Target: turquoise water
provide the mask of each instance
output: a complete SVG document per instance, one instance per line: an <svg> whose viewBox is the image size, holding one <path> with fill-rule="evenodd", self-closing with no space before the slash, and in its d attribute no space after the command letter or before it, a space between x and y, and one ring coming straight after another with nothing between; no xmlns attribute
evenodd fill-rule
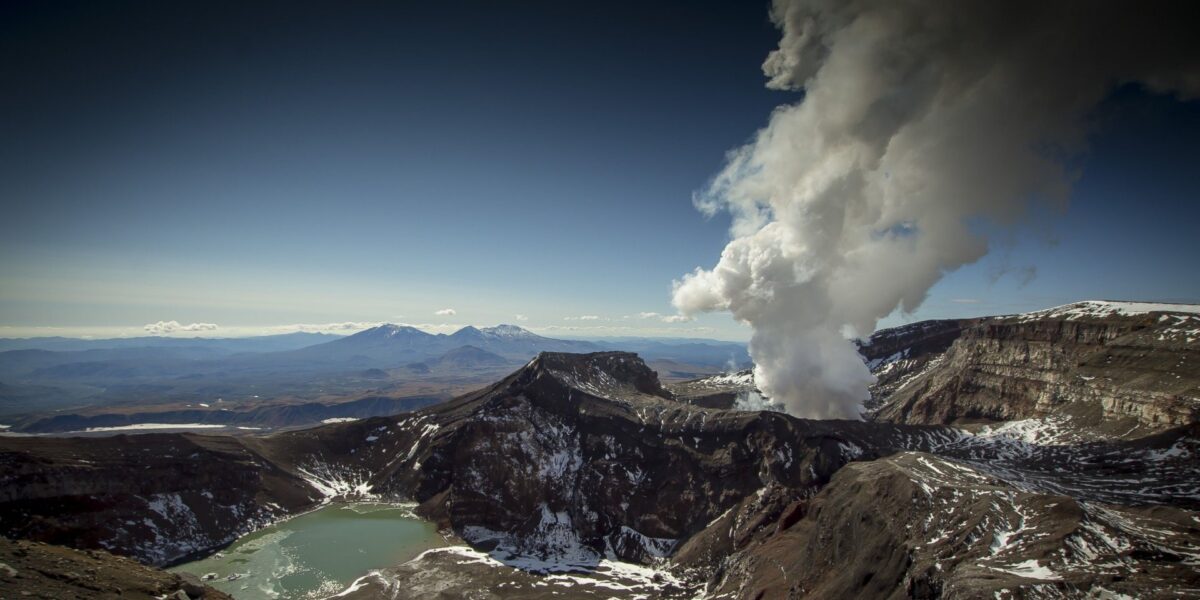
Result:
<svg viewBox="0 0 1200 600"><path fill-rule="evenodd" d="M322 598L341 591L356 579L373 569L395 566L412 558L427 549L444 545L433 526L413 516L407 507L391 504L333 504L244 536L216 556L174 567L171 571L192 573L201 576L214 572L218 578L205 582L241 600Z"/></svg>

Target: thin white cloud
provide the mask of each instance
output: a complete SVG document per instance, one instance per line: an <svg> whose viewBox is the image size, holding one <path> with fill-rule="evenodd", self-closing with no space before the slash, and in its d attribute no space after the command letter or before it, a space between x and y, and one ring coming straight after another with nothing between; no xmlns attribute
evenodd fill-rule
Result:
<svg viewBox="0 0 1200 600"><path fill-rule="evenodd" d="M453 316L457 314L456 310L452 308L446 308L438 310L433 313L438 316Z"/></svg>
<svg viewBox="0 0 1200 600"><path fill-rule="evenodd" d="M336 333L355 332L378 326L382 324L378 322L334 322L336 323L313 324L292 324L267 327L269 333L283 333L300 332L323 333Z"/></svg>
<svg viewBox="0 0 1200 600"><path fill-rule="evenodd" d="M518 321L528 321L528 316L527 316L523 314L516 314L514 318Z"/></svg>
<svg viewBox="0 0 1200 600"><path fill-rule="evenodd" d="M698 326L681 328L671 327L646 327L622 325L549 325L540 327L531 327L533 331L549 334L557 332L567 332L579 335L587 334L604 335L623 335L644 336L663 335L678 336L682 334L711 334L717 332L714 328L706 326Z"/></svg>
<svg viewBox="0 0 1200 600"><path fill-rule="evenodd" d="M976 304L980 302L980 300L975 298L954 298L950 300L952 303L963 304Z"/></svg>
<svg viewBox="0 0 1200 600"><path fill-rule="evenodd" d="M641 319L650 319L657 320L664 323L681 323L693 321L695 318L684 315L665 315L655 312L640 312L637 316Z"/></svg>
<svg viewBox="0 0 1200 600"><path fill-rule="evenodd" d="M660 318L660 320L665 323L679 323L690 322L695 318L684 315L665 315Z"/></svg>
<svg viewBox="0 0 1200 600"><path fill-rule="evenodd" d="M571 321L597 321L601 319L601 317L597 315L582 315L580 316L574 316L564 317L564 320Z"/></svg>
<svg viewBox="0 0 1200 600"><path fill-rule="evenodd" d="M148 324L143 327L143 330L153 335L164 335L179 332L195 332L210 331L218 329L217 324L207 323L193 323L185 325L173 320L171 321L159 321L155 323Z"/></svg>

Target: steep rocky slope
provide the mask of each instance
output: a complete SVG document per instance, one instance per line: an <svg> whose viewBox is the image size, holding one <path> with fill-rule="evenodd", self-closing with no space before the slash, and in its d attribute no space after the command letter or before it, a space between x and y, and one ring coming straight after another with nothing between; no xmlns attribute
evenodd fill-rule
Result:
<svg viewBox="0 0 1200 600"><path fill-rule="evenodd" d="M867 408L874 411L899 388L931 366L939 363L944 354L965 329L977 323L975 319L965 320L944 320L926 321L878 331L867 340L858 342L860 353L877 379L872 388L872 398L867 403Z"/></svg>
<svg viewBox="0 0 1200 600"><path fill-rule="evenodd" d="M1200 427L1194 426L1129 443L1039 446L1014 437L932 433L925 452L901 452L877 460L855 462L838 471L830 483L812 498L786 490L772 490L729 514L679 549L674 560L709 580L707 593L716 598L864 597L1058 598L1072 597L1190 597L1200 584L1200 528L1196 510L1200 507L1200 488L1197 484Z"/></svg>
<svg viewBox="0 0 1200 600"><path fill-rule="evenodd" d="M283 471L248 446L243 438L182 434L151 434L102 438L0 437L0 534L88 549L104 549L154 565L164 565L211 551L268 522L312 505L322 496L302 479Z"/></svg>

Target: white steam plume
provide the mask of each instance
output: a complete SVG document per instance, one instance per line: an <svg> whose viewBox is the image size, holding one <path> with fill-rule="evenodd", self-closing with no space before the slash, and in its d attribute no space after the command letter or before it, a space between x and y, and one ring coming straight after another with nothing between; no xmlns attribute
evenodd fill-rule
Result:
<svg viewBox="0 0 1200 600"><path fill-rule="evenodd" d="M730 153L727 164L695 201L702 212L731 211L734 235L714 269L694 271L675 283L673 303L684 314L725 309L754 328L750 347L759 388L795 415L813 418L858 418L872 377L845 335L867 335L895 308L913 312L943 273L981 258L988 244L968 228L967 220L980 219L1003 225L1016 223L1034 202L1063 206L1076 174L1067 163L1083 153L1088 113L1118 84L1136 82L1155 90L1194 98L1200 90L1200 62L1186 2L1135 5L1100 1L1068 2L776 0L770 15L784 35L763 66L772 89L804 89L802 101L778 108L752 142Z"/></svg>

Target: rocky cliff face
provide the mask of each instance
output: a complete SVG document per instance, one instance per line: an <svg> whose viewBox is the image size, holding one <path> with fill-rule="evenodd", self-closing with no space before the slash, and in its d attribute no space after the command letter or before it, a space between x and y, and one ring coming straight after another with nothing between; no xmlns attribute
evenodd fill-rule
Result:
<svg viewBox="0 0 1200 600"><path fill-rule="evenodd" d="M904 331L889 330L865 343L864 352L879 379L874 390L874 419L895 422L941 424L1006 421L1054 416L1069 417L1101 434L1133 437L1195 422L1200 416L1200 353L1195 342L1200 339L1200 317L1189 306L1086 302L1029 314L908 326L940 331L936 345L913 339Z"/></svg>

